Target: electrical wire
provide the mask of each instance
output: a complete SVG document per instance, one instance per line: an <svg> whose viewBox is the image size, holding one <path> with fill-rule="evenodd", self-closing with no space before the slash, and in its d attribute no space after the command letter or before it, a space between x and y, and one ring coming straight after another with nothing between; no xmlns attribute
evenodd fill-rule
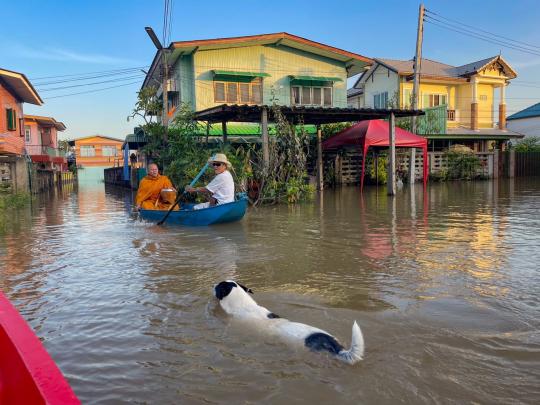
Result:
<svg viewBox="0 0 540 405"><path fill-rule="evenodd" d="M104 88L81 92L66 94L54 96L45 98L44 100L54 99L57 98L61 98L75 95L91 93L102 91L115 88L120 87L126 86L134 84L140 84L140 81L135 81L133 82L115 86L112 86Z"/></svg>
<svg viewBox="0 0 540 405"><path fill-rule="evenodd" d="M520 44L524 45L531 48L535 48L539 50L540 50L540 46L536 45L534 45L524 42L512 39L498 34L483 30L479 28L466 24L462 22L445 17L433 11L425 9L427 13L435 15L442 19L456 23L490 35L503 39Z"/></svg>
<svg viewBox="0 0 540 405"><path fill-rule="evenodd" d="M38 91L42 92L53 91L61 90L69 88L72 88L88 86L99 84L114 82L119 82L129 80L131 80L135 78L140 78L142 79L143 74L139 74L139 75L122 78L119 78L108 80L96 82L81 84L68 86L64 86L47 89L42 89Z"/></svg>
<svg viewBox="0 0 540 405"><path fill-rule="evenodd" d="M125 72L123 71L138 70L148 68L148 65L145 66L129 68L126 68L110 70L98 71L82 73L72 74L60 75L40 77L32 77L30 78L33 82L45 79L51 79L65 77L72 77L79 76L79 77L91 75L102 74L111 74Z"/></svg>

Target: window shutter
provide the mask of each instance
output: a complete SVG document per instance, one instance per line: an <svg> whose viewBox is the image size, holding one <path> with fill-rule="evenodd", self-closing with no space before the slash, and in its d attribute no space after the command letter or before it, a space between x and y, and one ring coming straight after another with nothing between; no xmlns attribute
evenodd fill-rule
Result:
<svg viewBox="0 0 540 405"><path fill-rule="evenodd" d="M302 92L302 101L301 101L303 105L307 105L312 104L311 95L311 87L303 87L301 88Z"/></svg>
<svg viewBox="0 0 540 405"><path fill-rule="evenodd" d="M324 103L325 106L332 106L332 88L328 87L327 87L323 89Z"/></svg>
<svg viewBox="0 0 540 405"><path fill-rule="evenodd" d="M237 98L238 88L238 83L233 82L231 83L226 83L226 91L227 89L226 97L226 101L229 103L237 103L238 97Z"/></svg>
<svg viewBox="0 0 540 405"><path fill-rule="evenodd" d="M225 102L225 83L221 82L215 82L214 85L214 92L215 102Z"/></svg>
<svg viewBox="0 0 540 405"><path fill-rule="evenodd" d="M291 100L293 105L297 105L300 104L300 87L297 87L295 86L291 88L291 96L292 100Z"/></svg>
<svg viewBox="0 0 540 405"><path fill-rule="evenodd" d="M317 105L321 105L322 103L322 89L320 88L314 87L313 90L313 104Z"/></svg>
<svg viewBox="0 0 540 405"><path fill-rule="evenodd" d="M259 82L258 84L253 84L251 88L252 92L252 97L251 102L255 104L261 104L262 102L262 86Z"/></svg>
<svg viewBox="0 0 540 405"><path fill-rule="evenodd" d="M239 84L240 90L240 102L243 103L250 103L250 84L248 83L241 83Z"/></svg>

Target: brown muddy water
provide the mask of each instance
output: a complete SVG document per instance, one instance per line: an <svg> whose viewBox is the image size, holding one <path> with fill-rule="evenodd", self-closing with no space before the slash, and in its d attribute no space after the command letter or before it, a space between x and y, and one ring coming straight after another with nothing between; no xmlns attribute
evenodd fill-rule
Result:
<svg viewBox="0 0 540 405"><path fill-rule="evenodd" d="M326 191L311 204L251 209L240 223L204 228L161 227L136 221L131 214L131 192L95 184L42 197L29 208L9 212L0 219L0 286L37 333L84 404L136 403L183 404L255 403L260 404L327 403L339 404L454 403L502 404L539 403L540 388L540 178L467 183L431 184L425 196L420 185L402 190L395 198L386 197L384 189L368 188L362 197L354 187ZM210 290L215 283L231 277L254 289L256 301L282 316L327 330L348 346L354 319L360 324L366 341L365 360L352 367L326 355L288 346L257 330L234 323L218 308Z"/></svg>

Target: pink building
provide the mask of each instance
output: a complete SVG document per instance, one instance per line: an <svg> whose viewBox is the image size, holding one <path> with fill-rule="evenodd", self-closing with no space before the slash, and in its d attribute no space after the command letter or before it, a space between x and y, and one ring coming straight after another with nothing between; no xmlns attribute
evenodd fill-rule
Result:
<svg viewBox="0 0 540 405"><path fill-rule="evenodd" d="M54 169L58 171L63 171L67 170L67 161L65 151L58 149L58 131L64 131L66 128L64 124L51 117L47 117L30 115L24 115L24 139L26 151L31 158L33 162L38 163L44 168L49 169Z"/></svg>

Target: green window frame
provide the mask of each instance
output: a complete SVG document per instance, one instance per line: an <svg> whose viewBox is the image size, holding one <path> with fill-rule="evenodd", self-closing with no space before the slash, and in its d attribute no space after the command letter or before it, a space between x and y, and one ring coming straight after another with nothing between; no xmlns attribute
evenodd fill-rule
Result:
<svg viewBox="0 0 540 405"><path fill-rule="evenodd" d="M10 131L16 131L17 129L17 115L16 110L15 110L11 108L7 108L6 111L6 115L7 129Z"/></svg>

